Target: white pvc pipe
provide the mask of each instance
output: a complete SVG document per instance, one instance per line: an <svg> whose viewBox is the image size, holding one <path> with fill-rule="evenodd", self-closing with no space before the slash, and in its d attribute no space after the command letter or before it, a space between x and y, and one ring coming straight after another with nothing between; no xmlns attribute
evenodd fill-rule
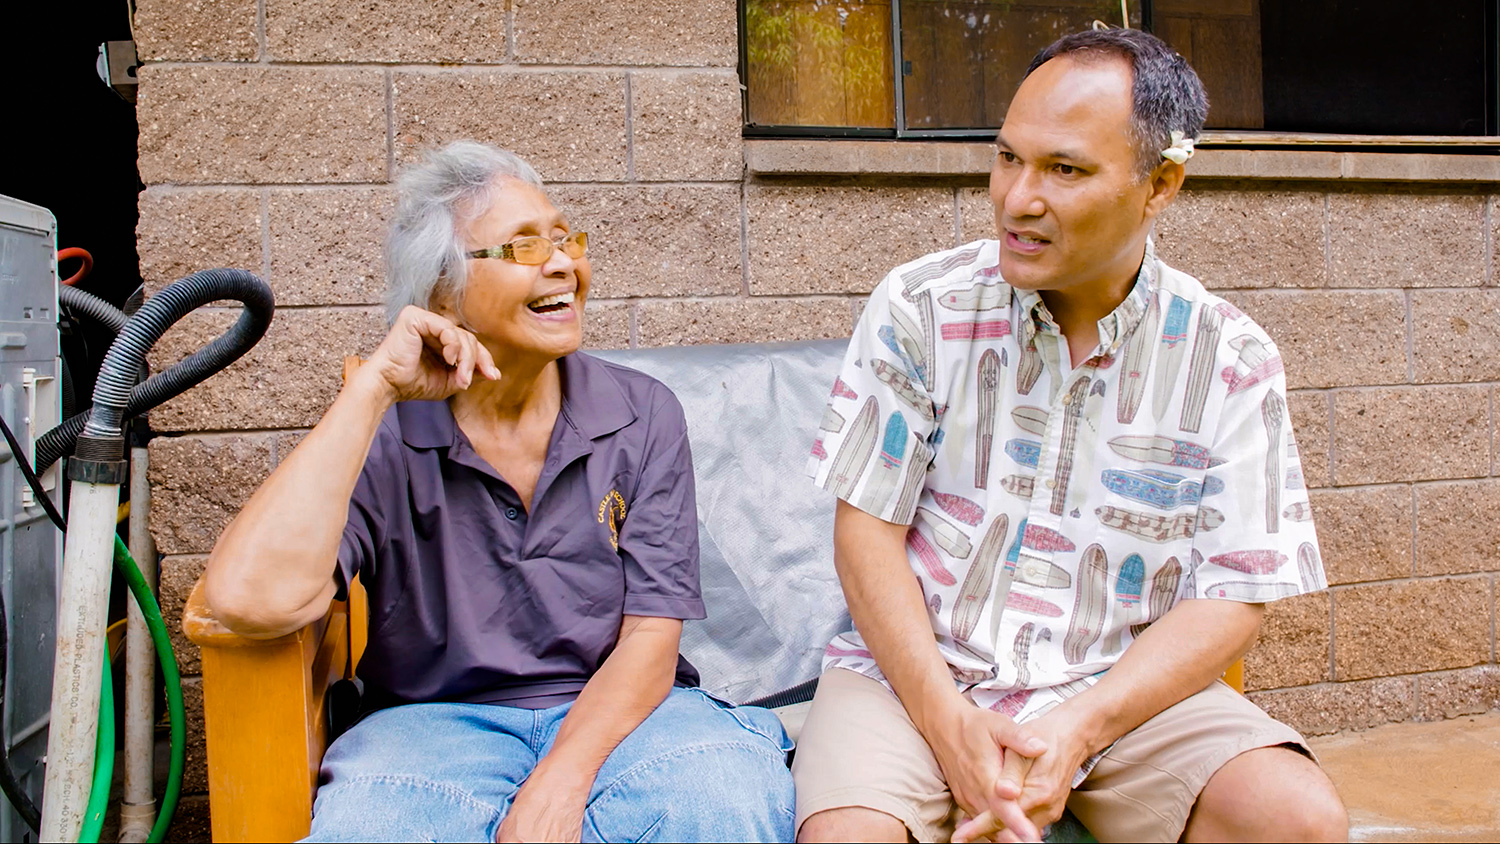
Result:
<svg viewBox="0 0 1500 844"><path fill-rule="evenodd" d="M120 841L124 844L140 844L146 840L155 821L156 803L154 796L155 692L156 655L149 630L135 600L128 601L123 782L124 794L120 820ZM130 515L129 519L130 551L148 586L153 588L156 580L156 549L149 529L150 485L148 475L148 449L137 447L130 451Z"/></svg>
<svg viewBox="0 0 1500 844"><path fill-rule="evenodd" d="M65 539L61 594L58 614L51 711L40 838L43 842L77 841L89 799L94 763L114 541L119 494L118 484L91 484L76 480L71 482L68 529Z"/></svg>

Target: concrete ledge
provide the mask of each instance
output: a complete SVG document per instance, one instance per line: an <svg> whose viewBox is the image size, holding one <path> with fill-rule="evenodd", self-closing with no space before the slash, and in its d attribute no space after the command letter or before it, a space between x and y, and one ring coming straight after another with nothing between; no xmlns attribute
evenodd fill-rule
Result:
<svg viewBox="0 0 1500 844"><path fill-rule="evenodd" d="M1500 155L1417 152L1383 152L1221 149L1200 149L1188 169L1194 179L1237 179L1414 182L1477 184L1500 183ZM747 139L743 145L750 174L770 177L859 176L983 177L990 169L995 152L992 144L971 142L797 139L793 140Z"/></svg>

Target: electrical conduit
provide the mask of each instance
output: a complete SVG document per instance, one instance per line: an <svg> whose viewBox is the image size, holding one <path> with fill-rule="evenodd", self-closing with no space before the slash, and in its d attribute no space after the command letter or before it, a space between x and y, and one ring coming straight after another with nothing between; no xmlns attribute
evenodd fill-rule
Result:
<svg viewBox="0 0 1500 844"><path fill-rule="evenodd" d="M124 792L120 820L120 841L124 844L139 844L146 841L155 820L156 806L153 793L155 672L156 659L146 619L138 604L132 600L127 609L124 770ZM148 588L155 580L156 549L147 522L150 499L147 448L133 447L130 456L130 551Z"/></svg>

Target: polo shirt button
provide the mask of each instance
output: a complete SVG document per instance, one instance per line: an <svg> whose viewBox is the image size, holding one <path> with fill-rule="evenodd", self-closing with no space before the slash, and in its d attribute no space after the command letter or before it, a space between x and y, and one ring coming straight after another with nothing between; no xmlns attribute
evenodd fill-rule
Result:
<svg viewBox="0 0 1500 844"><path fill-rule="evenodd" d="M518 510L514 507L505 509L505 517L508 519L513 521L517 519L518 515Z"/></svg>

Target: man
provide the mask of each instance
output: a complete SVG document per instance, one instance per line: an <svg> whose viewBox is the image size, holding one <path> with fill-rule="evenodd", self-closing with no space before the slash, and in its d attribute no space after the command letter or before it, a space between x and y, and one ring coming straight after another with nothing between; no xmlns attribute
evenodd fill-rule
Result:
<svg viewBox="0 0 1500 844"><path fill-rule="evenodd" d="M1286 408L1281 360L1270 338L1242 313L1155 257L1148 233L1178 191L1208 108L1202 85L1186 61L1149 33L1116 29L1068 35L1038 55L1009 107L990 181L1000 241L979 241L900 266L875 289L855 333L809 464L817 482L836 494L835 560L856 629L833 641L794 764L800 839L893 841L963 839L1032 840L1067 807L1101 840L1344 840L1348 821L1337 794L1295 730L1275 721L1217 679L1254 644L1266 602L1327 587Z"/></svg>

